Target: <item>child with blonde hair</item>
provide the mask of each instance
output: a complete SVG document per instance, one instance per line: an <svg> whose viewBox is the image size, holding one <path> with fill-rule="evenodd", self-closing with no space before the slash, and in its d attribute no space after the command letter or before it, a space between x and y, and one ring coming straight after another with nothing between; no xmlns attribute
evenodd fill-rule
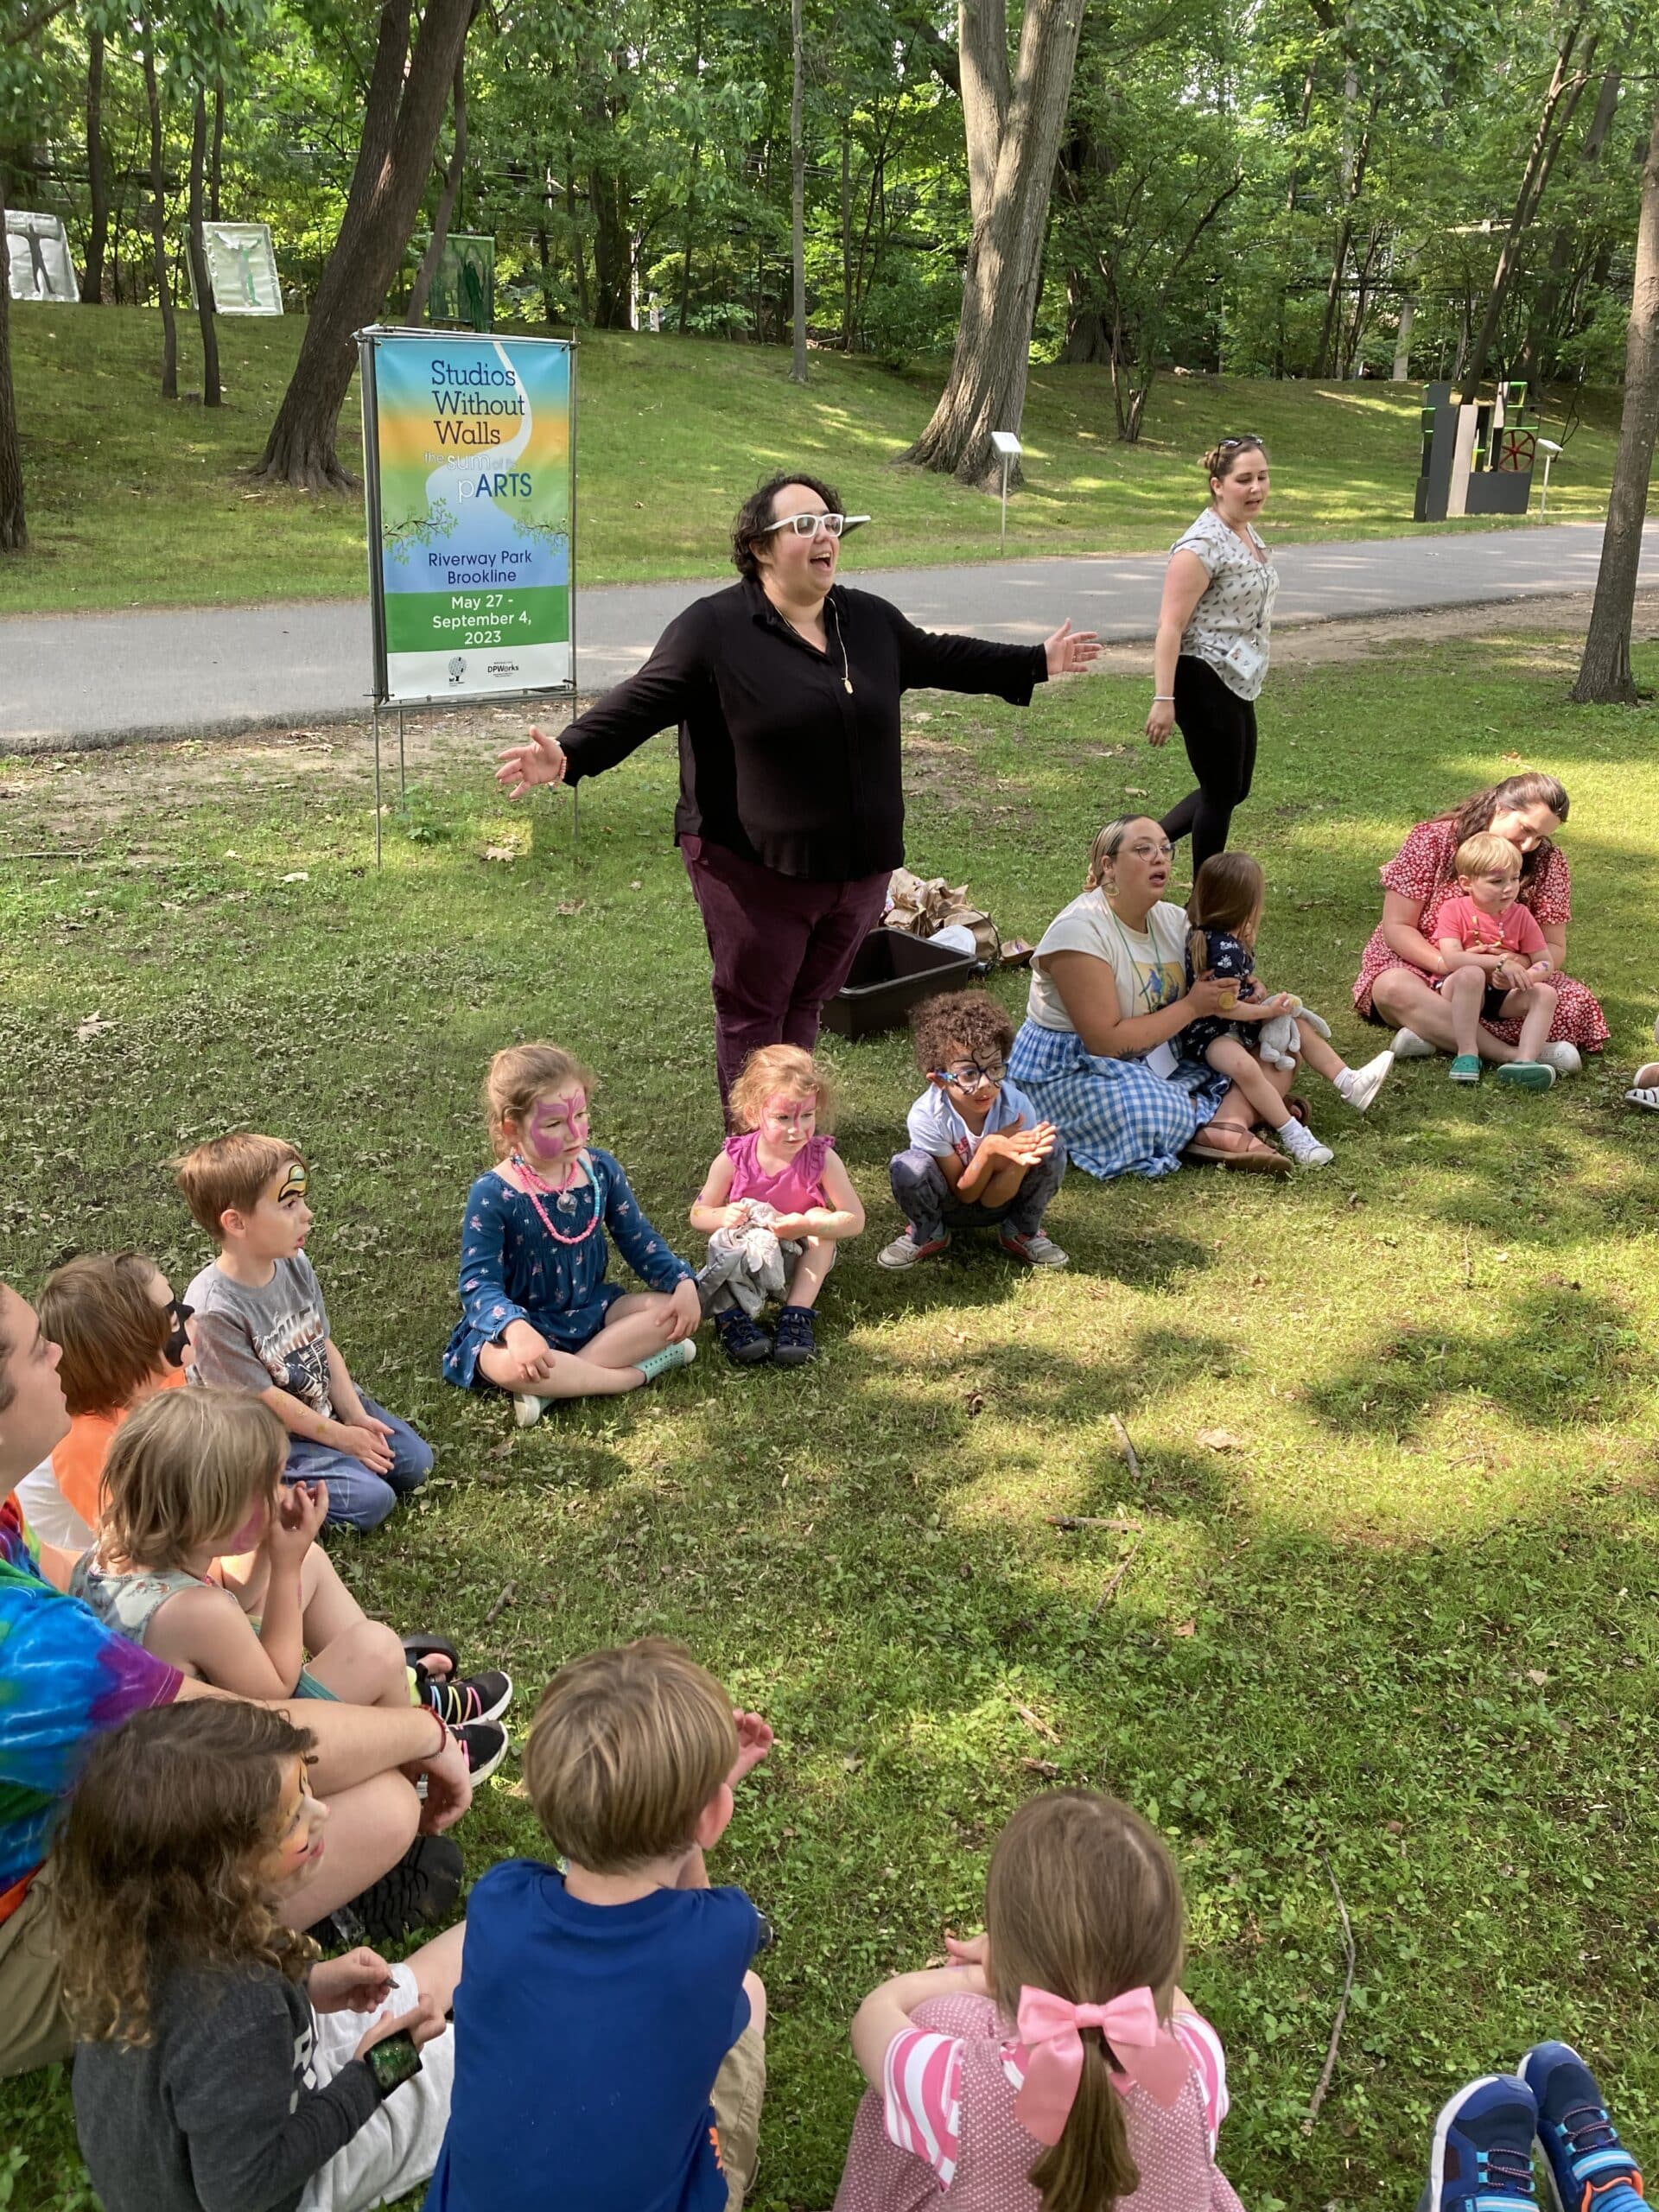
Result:
<svg viewBox="0 0 1659 2212"><path fill-rule="evenodd" d="M893 1977L867 1997L852 2024L853 2050L869 2085L855 2124L835 2212L923 2212L946 2194L954 2212L1242 2212L1237 2196L1215 2164L1216 2136L1229 2106L1221 2043L1177 1986L1183 1953L1183 1907L1177 1871L1161 1836L1128 1806L1095 1790L1068 1789L1030 1799L1001 1831L988 1871L985 1935L948 1945L952 1964Z"/></svg>
<svg viewBox="0 0 1659 2212"><path fill-rule="evenodd" d="M410 1704L412 1691L403 1645L391 1629L367 1619L315 1542L328 1503L321 1484L283 1484L287 1439L276 1415L256 1397L207 1387L152 1397L124 1423L107 1455L99 1541L77 1562L70 1587L105 1624L162 1661L236 1696L265 1700L306 1694L391 1708ZM456 1726L476 1781L500 1763L507 1739L496 1718L512 1695L508 1676L497 1671L449 1681L416 1675L416 1698Z"/></svg>
<svg viewBox="0 0 1659 2212"><path fill-rule="evenodd" d="M718 1683L679 1645L655 1637L589 1655L562 1668L543 1694L524 1750L524 1786L562 1866L526 1859L495 1865L468 1897L465 1976L454 2003L457 2063L451 2120L424 2212L513 2212L545 2205L739 2212L754 2167L766 2074L766 1992L750 1963L770 1937L766 1921L741 1888L709 1886L703 1859L733 1818L734 1785L771 1750L772 1732L758 1714L734 1711Z"/></svg>
<svg viewBox="0 0 1659 2212"><path fill-rule="evenodd" d="M702 1311L692 1268L672 1251L644 1214L614 1155L589 1145L589 1103L596 1079L573 1055L550 1042L512 1046L494 1055L486 1075L483 1101L496 1163L469 1190L463 1224L459 1282L462 1314L442 1357L444 1379L465 1389L489 1385L512 1395L520 1426L531 1426L555 1400L628 1392L694 1359ZM607 1229L648 1291L631 1294L607 1280Z"/></svg>
<svg viewBox="0 0 1659 2212"><path fill-rule="evenodd" d="M1473 835L1459 845L1452 862L1459 892L1440 903L1432 928L1443 972L1430 980L1451 1014L1456 1050L1448 1075L1453 1082L1473 1084L1480 1080L1479 1033L1482 1021L1511 1018L1521 1022L1516 1059L1498 1065L1497 1081L1508 1086L1530 1090L1548 1089L1555 1079L1555 1069L1538 1058L1548 1039L1559 1002L1551 957L1538 922L1519 898L1523 855L1509 840L1488 832Z"/></svg>
<svg viewBox="0 0 1659 2212"><path fill-rule="evenodd" d="M774 1044L750 1053L731 1090L728 1111L734 1129L711 1165L689 1217L693 1227L711 1236L710 1263L701 1277L727 1357L736 1364L802 1365L816 1358L812 1308L842 1240L860 1235L865 1224L864 1209L834 1147L833 1130L839 1093L830 1070L799 1046ZM779 1296L781 1310L772 1338L756 1319L768 1293Z"/></svg>
<svg viewBox="0 0 1659 2212"><path fill-rule="evenodd" d="M1231 1080L1262 1121L1274 1130L1297 1167L1327 1166L1335 1155L1299 1121L1284 1096L1263 1072L1259 1059L1261 1025L1283 1014L1297 1018L1302 1062L1329 1080L1347 1104L1361 1114L1370 1109L1393 1065L1393 1052L1386 1051L1358 1070L1351 1069L1328 1042L1328 1030L1290 994L1268 995L1255 974L1255 947L1265 903L1265 879L1259 863L1246 853L1230 851L1211 856L1199 868L1188 903L1187 981L1202 975L1236 986L1236 1002L1225 1015L1199 1017L1182 1033L1179 1044L1184 1058L1203 1060Z"/></svg>

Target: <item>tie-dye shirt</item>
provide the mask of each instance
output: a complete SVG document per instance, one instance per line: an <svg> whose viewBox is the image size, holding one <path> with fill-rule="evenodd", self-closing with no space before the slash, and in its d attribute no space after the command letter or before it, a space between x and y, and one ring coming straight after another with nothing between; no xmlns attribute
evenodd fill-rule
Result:
<svg viewBox="0 0 1659 2212"><path fill-rule="evenodd" d="M48 1849L53 1827L73 1785L84 1747L93 1736L117 1726L137 1710L170 1703L178 1694L182 1675L99 1624L84 1605L54 1590L40 1576L34 1549L13 1499L0 1506L0 1921L15 1910Z"/></svg>

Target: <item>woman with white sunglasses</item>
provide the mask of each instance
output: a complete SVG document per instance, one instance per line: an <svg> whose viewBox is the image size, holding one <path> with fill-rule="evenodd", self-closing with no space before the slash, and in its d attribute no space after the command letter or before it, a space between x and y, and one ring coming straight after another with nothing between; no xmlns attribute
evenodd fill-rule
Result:
<svg viewBox="0 0 1659 2212"><path fill-rule="evenodd" d="M534 785L579 779L613 766L661 728L678 724L681 780L675 833L702 918L713 962L717 1063L722 1103L749 1052L780 1041L812 1050L823 1005L842 988L861 943L883 912L891 871L904 861L899 697L914 687L994 695L1023 706L1038 682L1085 667L1099 652L1094 635L1063 626L1039 645L1012 645L918 630L890 601L836 583L842 537L869 517L847 515L835 490L817 478L793 473L763 484L745 503L733 528L732 555L741 582L696 602L669 626L645 665L572 722L561 741L532 728L526 743L502 753L499 779L515 798Z"/></svg>

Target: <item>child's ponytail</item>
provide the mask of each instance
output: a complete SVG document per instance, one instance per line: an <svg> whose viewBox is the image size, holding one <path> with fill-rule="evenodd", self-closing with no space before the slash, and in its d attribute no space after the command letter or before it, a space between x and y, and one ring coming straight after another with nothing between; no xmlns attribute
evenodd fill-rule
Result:
<svg viewBox="0 0 1659 2212"><path fill-rule="evenodd" d="M1022 1991L1046 1993L1065 2006L1106 2005L1132 1991L1150 1991L1160 2007L1166 2005L1179 1971L1182 1948L1182 1904L1174 1860L1157 1832L1132 1808L1102 1793L1082 1789L1052 1792L1028 1801L1004 1829L993 1854L987 1885L987 1925L993 1993L1007 2018L1019 2020ZM1046 2212L1104 2212L1141 2186L1128 2139L1126 2107L1103 2031L1089 2024L1079 2028L1082 2065L1057 2139L1045 2145L1028 2174Z"/></svg>

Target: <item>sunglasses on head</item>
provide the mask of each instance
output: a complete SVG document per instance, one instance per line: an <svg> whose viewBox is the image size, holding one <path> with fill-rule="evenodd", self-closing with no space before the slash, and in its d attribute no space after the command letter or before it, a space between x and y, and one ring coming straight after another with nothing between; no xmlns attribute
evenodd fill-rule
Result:
<svg viewBox="0 0 1659 2212"><path fill-rule="evenodd" d="M799 537L812 537L821 529L828 534L836 537L870 521L872 518L868 515L850 516L831 512L821 513L804 512L784 518L764 526L758 534L766 535L786 530Z"/></svg>

